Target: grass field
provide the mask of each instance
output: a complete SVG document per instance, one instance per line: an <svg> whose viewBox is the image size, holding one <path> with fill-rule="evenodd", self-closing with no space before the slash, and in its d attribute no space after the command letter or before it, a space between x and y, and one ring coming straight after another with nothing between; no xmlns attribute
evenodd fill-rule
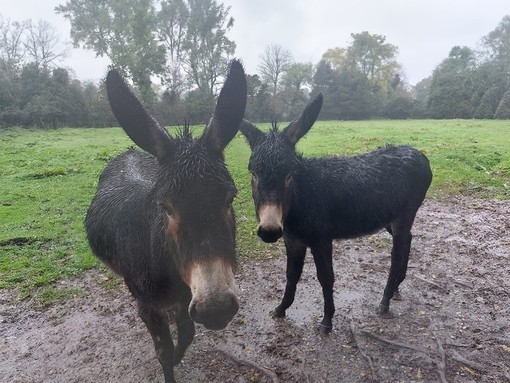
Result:
<svg viewBox="0 0 510 383"><path fill-rule="evenodd" d="M23 298L33 297L42 304L54 301L62 294L73 294L55 287L59 281L78 275L84 270L100 265L89 250L83 227L83 219L96 188L98 176L108 160L133 145L121 129L112 129L6 130L0 132L0 288L17 288ZM447 195L468 194L481 198L510 199L510 121L449 120L445 121L410 120L404 121L318 122L298 145L298 149L306 156L345 154L349 155L370 150L388 143L409 144L423 151L430 159L434 174L434 180L428 196L440 198ZM249 148L242 136L238 135L229 146L226 153L227 163L239 190L235 205L238 222L238 249L241 257L265 257L273 248L259 242L253 231L256 225L251 197L250 178L246 168L249 156Z"/></svg>

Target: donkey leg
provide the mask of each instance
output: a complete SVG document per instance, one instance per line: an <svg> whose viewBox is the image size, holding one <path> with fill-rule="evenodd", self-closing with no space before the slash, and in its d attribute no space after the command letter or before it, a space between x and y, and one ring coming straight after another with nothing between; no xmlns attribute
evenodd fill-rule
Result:
<svg viewBox="0 0 510 383"><path fill-rule="evenodd" d="M276 317L284 317L285 315L286 309L290 307L294 301L297 283L300 279L302 273L306 251L306 245L299 241L285 238L285 243L287 255L287 268L286 273L287 281L284 296L279 306L274 310L273 315Z"/></svg>
<svg viewBox="0 0 510 383"><path fill-rule="evenodd" d="M174 351L173 360L174 365L178 364L182 359L184 355L186 350L192 342L195 334L195 327L194 323L189 315L188 310L189 301L188 303L181 303L177 305L176 312L177 337L178 339L177 344Z"/></svg>
<svg viewBox="0 0 510 383"><path fill-rule="evenodd" d="M412 223L409 225L395 225L392 227L393 231L393 244L391 256L391 265L388 280L379 307L380 313L387 313L389 310L390 301L398 290L399 286L406 276L411 245L412 237L410 230Z"/></svg>
<svg viewBox="0 0 510 383"><path fill-rule="evenodd" d="M157 357L162 367L165 379L165 383L176 383L174 376L173 365L174 351L174 347L168 324L168 317L166 313L155 309L148 305L139 302L139 315L146 325L152 337Z"/></svg>
<svg viewBox="0 0 510 383"><path fill-rule="evenodd" d="M331 332L332 328L332 320L335 310L333 294L334 276L332 261L332 241L325 241L311 247L311 251L314 258L318 279L322 287L324 300L324 316L320 326L320 331L325 334Z"/></svg>

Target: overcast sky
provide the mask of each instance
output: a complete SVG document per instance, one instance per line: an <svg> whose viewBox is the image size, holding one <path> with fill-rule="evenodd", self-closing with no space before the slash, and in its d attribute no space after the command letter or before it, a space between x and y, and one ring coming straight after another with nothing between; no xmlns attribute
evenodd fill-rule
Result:
<svg viewBox="0 0 510 383"><path fill-rule="evenodd" d="M295 61L317 63L328 48L348 46L351 42L351 33L367 32L386 36L386 41L398 47L399 51L397 59L402 66L409 82L413 85L431 74L433 70L448 54L451 48L456 45L478 48L481 38L496 28L505 15L510 15L510 0L502 0L324 0L223 0L224 5L231 6L230 14L236 20L228 36L237 43L236 56L243 60L247 73L256 74L261 55L269 44L278 44L290 51ZM66 0L0 0L0 15L13 21L29 19L36 21L40 19L46 20L56 28L63 42L69 40L70 24L61 16L54 13L55 5L64 4ZM96 80L104 76L109 60L102 58L96 58L93 52L72 49L62 65L71 68L80 80Z"/></svg>

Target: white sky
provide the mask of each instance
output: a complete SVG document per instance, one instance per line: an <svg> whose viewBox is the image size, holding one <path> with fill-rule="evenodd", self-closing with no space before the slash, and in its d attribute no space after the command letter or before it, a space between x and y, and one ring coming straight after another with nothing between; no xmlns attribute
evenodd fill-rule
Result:
<svg viewBox="0 0 510 383"><path fill-rule="evenodd" d="M276 43L289 50L295 61L317 63L328 48L345 47L351 43L351 33L367 32L386 36L386 41L398 47L399 53L397 60L402 66L409 82L414 84L431 74L433 70L448 54L451 48L456 45L478 48L481 38L496 28L505 15L510 15L510 0L338 0L223 0L224 5L231 6L230 14L236 20L228 36L237 43L236 57L242 59L249 74L256 74L261 55L269 44ZM69 41L70 23L60 15L54 13L55 5L64 4L67 0L0 0L0 15L13 21L44 19L57 29L62 42ZM80 80L96 80L104 76L109 61L104 58L96 58L94 52L72 49L62 65L72 69Z"/></svg>

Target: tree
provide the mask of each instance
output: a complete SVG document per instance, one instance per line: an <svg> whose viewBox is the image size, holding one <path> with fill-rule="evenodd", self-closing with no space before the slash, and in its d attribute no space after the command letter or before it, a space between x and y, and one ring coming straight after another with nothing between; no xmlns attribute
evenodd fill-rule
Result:
<svg viewBox="0 0 510 383"><path fill-rule="evenodd" d="M470 100L471 100L472 88L469 81L465 75L456 75L450 72L435 71L433 77L428 100L428 109L431 117L440 119L451 118L471 118L473 110Z"/></svg>
<svg viewBox="0 0 510 383"><path fill-rule="evenodd" d="M17 105L19 98L19 84L17 74L12 71L2 58L0 60L0 127L14 125L15 121L19 119L19 110Z"/></svg>
<svg viewBox="0 0 510 383"><path fill-rule="evenodd" d="M272 44L265 48L264 54L260 56L261 62L258 67L258 69L262 77L263 81L270 84L273 101L273 112L275 118L280 118L281 112L276 95L280 88L280 83L283 75L290 67L292 63L292 57L291 52L276 44Z"/></svg>
<svg viewBox="0 0 510 383"><path fill-rule="evenodd" d="M161 3L161 9L157 16L157 29L158 37L166 47L166 68L163 83L167 85L168 89L166 96L168 102L174 105L176 100L181 96L185 86L185 81L183 71L183 60L185 52L184 48L187 31L187 27L189 20L189 10L186 4L183 0L168 0Z"/></svg>
<svg viewBox="0 0 510 383"><path fill-rule="evenodd" d="M186 63L185 70L192 84L204 92L209 92L211 95L215 94L220 78L226 74L229 58L235 51L236 46L234 42L230 40L226 37L226 32L233 26L234 18L227 16L231 7L226 7L222 4L217 4L216 0L188 0L189 12L189 17L185 42L184 47L186 51L185 62Z"/></svg>
<svg viewBox="0 0 510 383"><path fill-rule="evenodd" d="M499 61L503 67L510 68L510 16L506 15L502 20L494 31L490 32L489 34L482 38L482 43L488 58Z"/></svg>
<svg viewBox="0 0 510 383"><path fill-rule="evenodd" d="M417 101L412 99L409 95L405 94L401 94L391 98L386 104L383 112L383 116L387 118L394 119L400 119L415 118L414 114L417 107Z"/></svg>
<svg viewBox="0 0 510 383"><path fill-rule="evenodd" d="M5 69L13 70L20 67L25 55L25 51L23 45L23 38L26 27L26 22L16 22L18 21L11 22L10 19L5 19L0 14L0 58L2 59Z"/></svg>
<svg viewBox="0 0 510 383"><path fill-rule="evenodd" d="M260 77L256 74L252 75L247 74L247 102L245 114L245 117L251 121L256 122L270 122L274 117L271 112L271 96L268 84L261 81Z"/></svg>
<svg viewBox="0 0 510 383"><path fill-rule="evenodd" d="M165 48L155 37L154 29L157 24L156 19L156 11L152 0L116 0L90 1L70 0L66 4L56 7L56 12L61 14L71 22L71 36L74 46L92 50L99 56L105 56L111 59L114 66L131 77L138 88L145 103L152 104L154 100L150 77L154 75L160 75L164 72L165 56L166 52Z"/></svg>
<svg viewBox="0 0 510 383"><path fill-rule="evenodd" d="M378 113L378 108L377 97L373 92L369 79L362 73L356 70L345 68L339 74L338 83L338 87L336 91L336 98L338 102L337 106L339 119L354 120L359 120L368 118L374 116Z"/></svg>
<svg viewBox="0 0 510 383"><path fill-rule="evenodd" d="M484 61L477 69L475 76L477 94L481 96L479 105L475 112L475 117L480 118L506 118L508 107L508 89L510 89L510 16L505 16L494 31L482 38L482 48L484 52Z"/></svg>
<svg viewBox="0 0 510 383"><path fill-rule="evenodd" d="M322 91L324 98L323 105L321 111L320 118L325 119L337 119L340 111L338 110L340 101L337 93L340 82L340 75L338 71L334 69L330 61L328 60L321 59L317 65L313 77L313 85L312 94L315 95Z"/></svg>
<svg viewBox="0 0 510 383"><path fill-rule="evenodd" d="M412 96L415 101L413 115L414 118L429 118L427 108L428 97L430 92L430 88L432 81L432 75L418 82L413 88L412 91Z"/></svg>
<svg viewBox="0 0 510 383"><path fill-rule="evenodd" d="M312 94L316 94L321 91L324 96L324 101L321 114L321 119L362 119L371 117L375 115L377 111L377 107L376 97L372 91L372 87L367 77L355 68L345 66L338 70L334 70L328 61L321 60L318 65L313 79L314 83Z"/></svg>
<svg viewBox="0 0 510 383"><path fill-rule="evenodd" d="M397 47L387 42L385 36L365 32L351 34L352 42L348 47L344 48L337 47L326 51L318 64L314 78L314 88L313 93L320 91L324 92L325 98L321 118L334 118L357 119L378 116L386 114L385 108L391 100L391 108L394 114L399 101L407 100L411 98L405 78L400 66L396 61ZM402 114L402 110L397 113Z"/></svg>
<svg viewBox="0 0 510 383"><path fill-rule="evenodd" d="M313 65L310 63L292 63L282 77L282 99L286 104L285 111L286 115L282 116L286 119L297 117L300 112L304 107L308 99L308 87L310 87L312 83L313 71Z"/></svg>
<svg viewBox="0 0 510 383"><path fill-rule="evenodd" d="M170 99L179 99L187 86L189 91L195 87L214 95L219 83L226 72L230 55L234 53L235 43L226 37L226 33L233 25L233 18L228 16L230 8L211 0L111 0L93 1L69 0L66 4L57 7L56 11L71 21L71 36L74 44L94 51L97 55L109 57L114 65L131 78L139 90L144 101L150 105L155 101L150 79L154 76L159 77L162 83L167 85Z"/></svg>
<svg viewBox="0 0 510 383"><path fill-rule="evenodd" d="M346 59L347 49L338 47L330 49L328 49L322 56L321 60L329 63L334 70L339 70L346 65Z"/></svg>
<svg viewBox="0 0 510 383"><path fill-rule="evenodd" d="M428 102L428 108L430 113L433 118L472 118L475 107L472 103L472 95L475 90L473 80L473 72L476 66L476 57L473 51L467 47L460 47L456 46L451 49L449 56L440 63L433 73Z"/></svg>
<svg viewBox="0 0 510 383"><path fill-rule="evenodd" d="M209 114L210 110L214 108L214 97L212 93L207 89L196 88L189 92L186 97L185 101L186 109L186 118L187 122L193 125L202 123L206 123L211 116Z"/></svg>
<svg viewBox="0 0 510 383"><path fill-rule="evenodd" d="M501 69L498 64L493 61L486 61L477 66L477 67L472 73L471 77L473 84L472 104L474 109L473 117L476 118L490 119L494 118L495 113L501 99L506 89L506 82L501 80L502 78Z"/></svg>
<svg viewBox="0 0 510 383"><path fill-rule="evenodd" d="M351 45L347 50L346 59L352 68L356 68L368 78L373 84L378 80L387 80L393 77L393 72L397 67L395 59L398 50L396 46L385 42L387 37L381 35L373 34L373 35L365 31L355 34L351 34L353 41Z"/></svg>
<svg viewBox="0 0 510 383"><path fill-rule="evenodd" d="M28 59L37 65L46 68L56 64L57 60L64 57L66 53L65 51L59 49L59 39L56 31L54 27L46 21L40 19L36 25L32 20L28 20L25 27L26 33L26 37L24 41L24 46Z"/></svg>
<svg viewBox="0 0 510 383"><path fill-rule="evenodd" d="M453 74L464 74L469 72L475 69L477 65L477 60L475 52L471 48L464 46L462 47L458 46L454 46L450 51L448 57L441 62L439 66L440 71L449 72Z"/></svg>
<svg viewBox="0 0 510 383"><path fill-rule="evenodd" d="M496 110L494 117L497 119L510 119L510 90L507 90L504 94Z"/></svg>

